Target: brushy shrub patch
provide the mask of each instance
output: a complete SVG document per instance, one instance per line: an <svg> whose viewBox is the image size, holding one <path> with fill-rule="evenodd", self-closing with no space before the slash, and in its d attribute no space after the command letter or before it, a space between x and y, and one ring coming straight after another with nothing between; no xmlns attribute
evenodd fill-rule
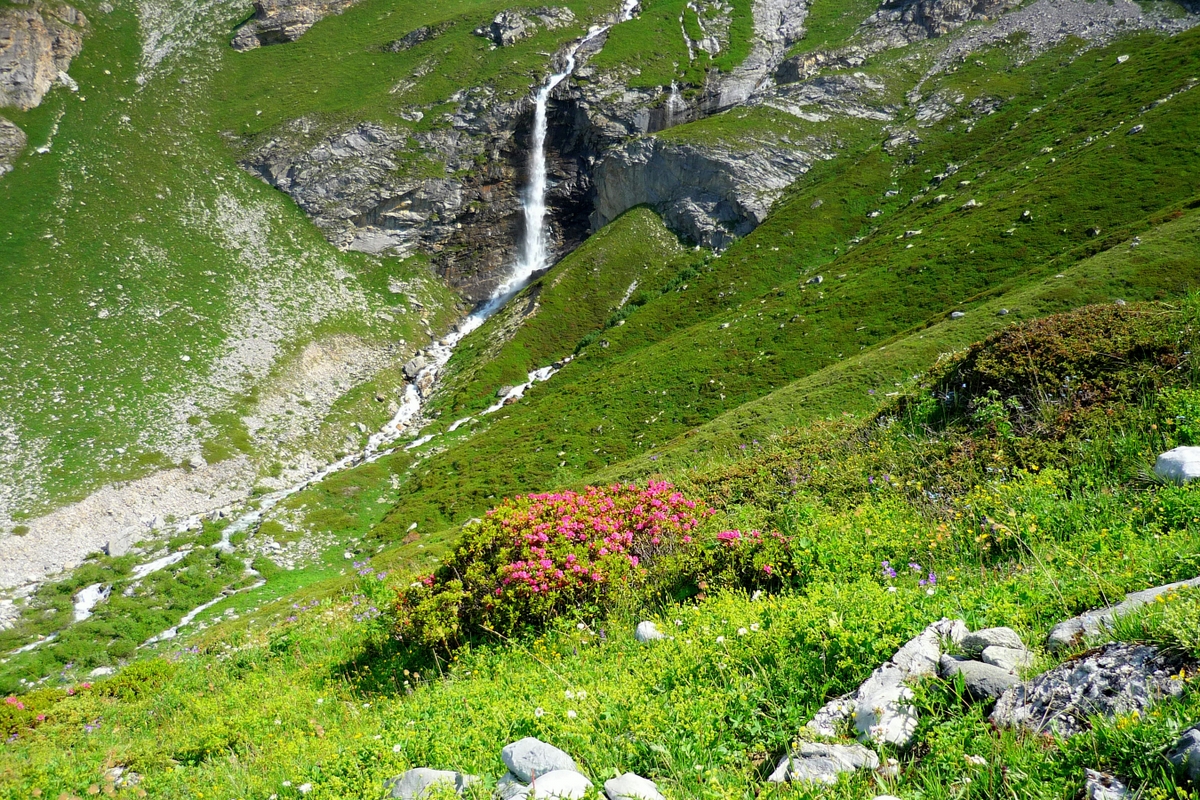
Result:
<svg viewBox="0 0 1200 800"><path fill-rule="evenodd" d="M401 641L425 647L447 648L479 633L511 634L525 627L537 627L566 612L595 617L618 603L703 594L710 582L750 589L780 587L785 579L802 574L792 540L776 532L717 530L707 520L716 512L664 482L651 482L647 486L617 485L510 498L488 512L485 519L465 529L460 543L441 568L400 590L395 605L396 631Z"/></svg>

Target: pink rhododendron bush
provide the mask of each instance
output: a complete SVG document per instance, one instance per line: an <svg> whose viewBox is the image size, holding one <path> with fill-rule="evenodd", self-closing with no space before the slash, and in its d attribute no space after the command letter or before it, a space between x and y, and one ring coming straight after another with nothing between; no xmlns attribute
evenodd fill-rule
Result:
<svg viewBox="0 0 1200 800"><path fill-rule="evenodd" d="M620 485L507 498L480 522L465 527L461 543L436 572L400 590L396 605L398 636L409 644L444 647L459 643L464 637L484 633L509 634L525 626L535 626L567 611L595 615L622 601L633 602L703 584L704 577L733 571L754 577L753 584L778 581L778 569L770 563L770 551L787 545L784 536L732 531L716 532L706 521L714 513L700 502L686 497L669 483L653 482L646 486Z"/></svg>

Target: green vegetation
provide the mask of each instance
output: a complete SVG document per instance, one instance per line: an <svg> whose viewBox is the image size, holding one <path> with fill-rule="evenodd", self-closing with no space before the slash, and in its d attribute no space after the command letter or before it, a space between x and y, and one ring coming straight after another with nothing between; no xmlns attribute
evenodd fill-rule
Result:
<svg viewBox="0 0 1200 800"><path fill-rule="evenodd" d="M779 531L797 543L776 591L754 601L725 583L704 584L704 594L656 605L583 608L508 638L479 634L446 661L427 660L393 649L382 585L408 586L412 571L380 580L373 568L362 569L359 585L330 584L323 600L294 602L292 621L266 628L252 620L223 623L191 641L199 651L182 650L87 688L41 690L24 696L25 709L6 708L5 724L18 735L0 753L0 773L16 793L85 793L114 763L136 770L149 794L298 796L301 784L311 784L310 797L377 797L385 779L411 766L457 768L496 778L501 744L533 734L568 750L595 780L629 769L654 778L669 797L750 798L817 706L857 684L901 643L941 615L962 616L972 628L1009 624L1034 643L1059 619L1143 586L1193 575L1200 566L1198 491L1136 480L1155 453L1179 441L1156 399L1164 388L1192 392L1196 375L1187 360L1200 330L1197 300L1173 309L1152 305L1093 308L1004 330L936 371L929 381L861 423L843 420L763 442L723 468L674 475L686 493L701 497L719 511L702 530L755 526ZM1179 796L1159 754L1200 714L1200 698L1189 683L1182 697L1162 701L1149 715L1094 720L1090 730L1068 741L996 733L955 683L929 679L920 688L918 744L894 755L901 766L895 776L857 775L821 795L861 799L881 792L938 797L1064 797L1080 791L1083 767L1114 770L1150 796ZM1200 603L1185 592L1122 623L1129 635L1199 654L1194 635ZM649 647L632 641L632 624L649 613L672 638ZM888 578L879 564L917 562L922 570ZM1010 357L1018 342L1028 347L1028 361ZM933 590L917 584L930 571L939 577ZM1115 344L1100 357L1093 346L1101 339ZM945 389L965 385L950 404Z"/></svg>

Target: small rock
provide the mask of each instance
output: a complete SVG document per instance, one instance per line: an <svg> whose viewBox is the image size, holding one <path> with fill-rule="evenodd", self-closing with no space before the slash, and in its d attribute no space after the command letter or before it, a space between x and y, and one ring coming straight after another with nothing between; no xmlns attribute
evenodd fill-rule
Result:
<svg viewBox="0 0 1200 800"><path fill-rule="evenodd" d="M1010 687L1019 682L1017 675L1003 668L977 661L962 659L951 656L943 656L940 663L942 676L948 678L953 675L957 674L963 677L968 693L973 697L980 700L997 699Z"/></svg>
<svg viewBox="0 0 1200 800"><path fill-rule="evenodd" d="M999 646L988 646L981 653L981 662L1013 672L1031 667L1034 660L1033 654L1029 651L1022 648L1015 648Z"/></svg>
<svg viewBox="0 0 1200 800"><path fill-rule="evenodd" d="M924 232L921 228L916 230L906 230L904 233L904 238L912 238L920 235Z"/></svg>
<svg viewBox="0 0 1200 800"><path fill-rule="evenodd" d="M865 741L884 742L900 746L907 744L915 733L918 719L916 710L912 703L913 692L904 682L907 676L893 663L887 662L875 671L869 680L861 686L856 699L855 726L860 738Z"/></svg>
<svg viewBox="0 0 1200 800"><path fill-rule="evenodd" d="M790 780L794 782L826 784L835 784L840 774L863 769L876 769L879 765L878 755L860 744L838 744L800 743L797 749L782 759L767 781L778 783Z"/></svg>
<svg viewBox="0 0 1200 800"><path fill-rule="evenodd" d="M525 796L534 800L550 799L559 800L575 800L579 798L584 798L592 787L591 781L573 768L548 772L538 776L534 779Z"/></svg>
<svg viewBox="0 0 1200 800"><path fill-rule="evenodd" d="M814 210L821 207L823 204L823 200L817 197L810 205L810 209Z"/></svg>
<svg viewBox="0 0 1200 800"><path fill-rule="evenodd" d="M1178 484L1183 484L1200 477L1200 447L1188 447L1184 446L1175 448L1158 456L1154 469L1155 474L1164 480Z"/></svg>
<svg viewBox="0 0 1200 800"><path fill-rule="evenodd" d="M425 359L421 356L416 356L406 363L402 369L405 376L410 381L414 380L426 365Z"/></svg>
<svg viewBox="0 0 1200 800"><path fill-rule="evenodd" d="M94 669L89 673L89 677L96 678L114 674L116 670L112 667L108 666L102 666Z"/></svg>
<svg viewBox="0 0 1200 800"><path fill-rule="evenodd" d="M960 311L954 311L949 315L951 319L960 319L965 317L965 313Z"/></svg>
<svg viewBox="0 0 1200 800"><path fill-rule="evenodd" d="M628 772L619 777L608 780L604 785L604 790L609 800L665 800L659 791L655 783L634 773Z"/></svg>
<svg viewBox="0 0 1200 800"><path fill-rule="evenodd" d="M1101 234L1101 229L1097 227L1091 227L1086 230L1086 234L1090 237L1095 237Z"/></svg>
<svg viewBox="0 0 1200 800"><path fill-rule="evenodd" d="M430 793L432 788L439 785L452 786L460 796L466 788L480 780L477 776L452 771L423 768L414 768L386 782L384 791L388 791L388 797L403 800L424 800Z"/></svg>
<svg viewBox="0 0 1200 800"><path fill-rule="evenodd" d="M1139 133L1144 130L1144 125L1138 124L1130 128L1126 135L1134 135Z"/></svg>
<svg viewBox="0 0 1200 800"><path fill-rule="evenodd" d="M1128 54L1122 54L1117 57L1117 63L1122 64L1128 61L1130 57Z"/></svg>
<svg viewBox="0 0 1200 800"><path fill-rule="evenodd" d="M980 205L976 200L972 198L962 205L960 208L965 210L975 208Z"/></svg>
<svg viewBox="0 0 1200 800"><path fill-rule="evenodd" d="M1133 796L1125 784L1114 776L1086 768L1085 799L1090 800L1125 800Z"/></svg>
<svg viewBox="0 0 1200 800"><path fill-rule="evenodd" d="M527 783L536 775L540 776L559 771L577 771L576 765L572 758L562 750L532 737L527 737L503 747L501 755L504 763L512 774L521 781Z"/></svg>
<svg viewBox="0 0 1200 800"><path fill-rule="evenodd" d="M1184 776L1195 785L1200 786L1200 725L1187 729L1168 754L1167 758L1180 772Z"/></svg>
<svg viewBox="0 0 1200 800"><path fill-rule="evenodd" d="M805 284L812 285L819 285L823 283L824 279L822 275L817 275L807 280Z"/></svg>
<svg viewBox="0 0 1200 800"><path fill-rule="evenodd" d="M636 641L644 643L664 639L665 635L661 632L653 621L641 621L636 628L635 635Z"/></svg>
<svg viewBox="0 0 1200 800"><path fill-rule="evenodd" d="M1071 660L1027 682L1014 685L1001 696L991 716L992 721L999 727L1022 727L1034 732L1052 731L1063 736L1070 736L1087 729L1089 717L1097 715L1111 716L1136 712L1143 713L1164 696L1177 696L1183 691L1183 681L1176 677L1187 663L1179 656L1163 652L1154 646L1114 642L1082 657Z"/></svg>
<svg viewBox="0 0 1200 800"><path fill-rule="evenodd" d="M1002 308L996 313L1000 316L1006 316L1010 313L1009 309L1006 308Z"/></svg>
<svg viewBox="0 0 1200 800"><path fill-rule="evenodd" d="M496 397L501 398L505 398L512 392L515 387L510 385L500 387L496 392Z"/></svg>
<svg viewBox="0 0 1200 800"><path fill-rule="evenodd" d="M961 643L963 652L972 657L978 657L986 648L995 646L1021 649L1025 649L1024 644L1017 633L1010 628L1004 627L997 627L982 630L971 633L964 637Z"/></svg>

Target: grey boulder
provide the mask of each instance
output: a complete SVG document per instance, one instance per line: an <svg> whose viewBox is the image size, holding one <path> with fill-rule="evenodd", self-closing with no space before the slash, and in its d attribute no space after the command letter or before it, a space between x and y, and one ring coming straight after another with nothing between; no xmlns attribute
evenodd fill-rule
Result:
<svg viewBox="0 0 1200 800"><path fill-rule="evenodd" d="M1189 447L1185 446L1175 448L1159 455L1154 466L1154 473L1165 481L1182 484L1200 477L1200 447Z"/></svg>
<svg viewBox="0 0 1200 800"><path fill-rule="evenodd" d="M609 800L664 800L655 783L634 773L627 772L620 776L606 781L604 785L604 791Z"/></svg>
<svg viewBox="0 0 1200 800"><path fill-rule="evenodd" d="M527 737L503 747L501 754L504 763L512 774L522 782L529 783L536 776L542 776L559 771L578 771L576 764L570 756L560 749L532 737Z"/></svg>
<svg viewBox="0 0 1200 800"><path fill-rule="evenodd" d="M879 765L879 759L875 752L859 744L826 744L805 742L800 744L797 749L782 759L768 781L778 783L789 781L802 783L835 784L839 775L862 769L876 769Z"/></svg>
<svg viewBox="0 0 1200 800"><path fill-rule="evenodd" d="M1181 657L1168 654L1150 645L1113 643L1081 657L1068 661L1030 681L1014 685L1000 697L990 718L998 727L1021 727L1034 732L1050 731L1063 736L1070 736L1087 729L1089 717L1097 715L1110 716L1145 711L1162 697L1179 695L1184 685L1176 676L1186 663Z"/></svg>
<svg viewBox="0 0 1200 800"><path fill-rule="evenodd" d="M1200 726L1195 726L1185 731L1168 755L1168 759L1181 773L1185 777L1194 784L1200 786Z"/></svg>
<svg viewBox="0 0 1200 800"><path fill-rule="evenodd" d="M841 734L846 722L854 713L856 708L855 695L849 694L832 700L825 704L806 725L809 731L819 736L835 738Z"/></svg>
<svg viewBox="0 0 1200 800"><path fill-rule="evenodd" d="M979 657L987 647L1004 647L1018 649L1024 649L1025 646L1020 637L1015 631L1007 627L994 627L967 634L961 641L961 647L964 653L972 657Z"/></svg>
<svg viewBox="0 0 1200 800"><path fill-rule="evenodd" d="M635 632L635 637L638 642L644 643L664 639L665 635L661 632L653 621L642 621L637 626Z"/></svg>
<svg viewBox="0 0 1200 800"><path fill-rule="evenodd" d="M1009 670L982 662L948 656L941 658L941 676L947 678L957 674L962 676L968 693L973 697L980 700L996 699L1010 687L1019 682L1017 675Z"/></svg>
<svg viewBox="0 0 1200 800"><path fill-rule="evenodd" d="M423 768L413 768L384 784L389 797L401 800L422 800L428 796L433 788L437 786L453 787L456 792L460 794L469 786L479 781L479 777L458 772Z"/></svg>
<svg viewBox="0 0 1200 800"><path fill-rule="evenodd" d="M523 793L515 796L534 800L572 800L585 797L592 787L590 780L573 769L564 769L550 772L537 776L530 786Z"/></svg>

